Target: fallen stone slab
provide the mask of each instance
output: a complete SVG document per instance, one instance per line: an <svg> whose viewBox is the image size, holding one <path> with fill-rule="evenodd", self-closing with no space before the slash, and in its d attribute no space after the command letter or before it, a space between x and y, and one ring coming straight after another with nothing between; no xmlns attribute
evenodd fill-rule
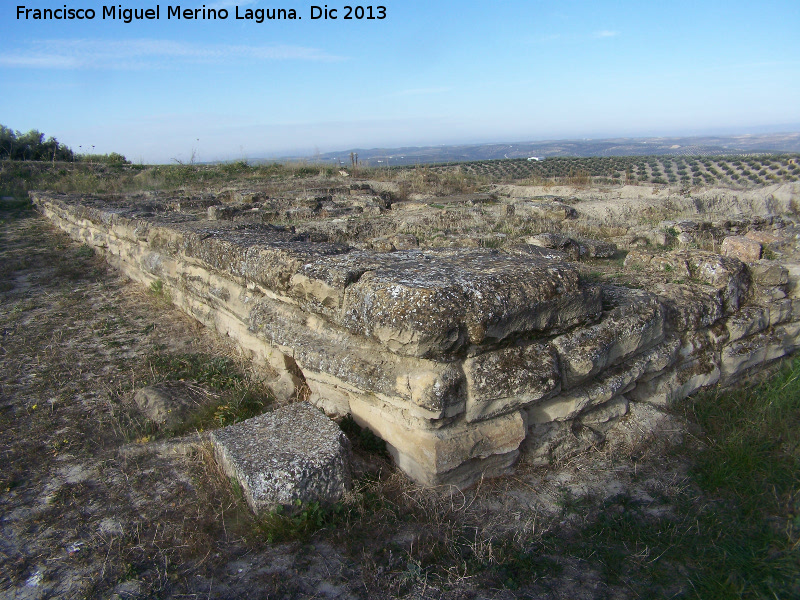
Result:
<svg viewBox="0 0 800 600"><path fill-rule="evenodd" d="M247 420L235 425L216 430L210 434L216 459L226 475L238 482L251 509L258 513L280 506L290 505L296 502L336 502L351 487L350 442L339 427L318 409L305 402L299 402Z"/></svg>

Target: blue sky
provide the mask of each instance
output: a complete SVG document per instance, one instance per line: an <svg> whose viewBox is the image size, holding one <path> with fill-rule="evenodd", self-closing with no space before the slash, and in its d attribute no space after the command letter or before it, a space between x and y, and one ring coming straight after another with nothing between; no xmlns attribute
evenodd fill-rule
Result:
<svg viewBox="0 0 800 600"><path fill-rule="evenodd" d="M161 19L128 23L101 19L103 1L18 0L0 5L0 123L18 130L38 129L77 149L122 153L138 163L196 159L204 161L314 153L361 147L516 141L569 138L734 133L800 129L800 3L796 1L737 2L469 1L383 1L387 14L384 20L343 20L345 2L327 1L327 8L338 8L339 20L310 19L310 7L326 3L256 0L127 1L106 4L126 8L160 8ZM17 20L17 8L64 8L97 10L95 20ZM167 6L203 7L229 10L228 20L167 20ZM301 20L258 22L234 19L237 4L241 15L248 9L294 8Z"/></svg>

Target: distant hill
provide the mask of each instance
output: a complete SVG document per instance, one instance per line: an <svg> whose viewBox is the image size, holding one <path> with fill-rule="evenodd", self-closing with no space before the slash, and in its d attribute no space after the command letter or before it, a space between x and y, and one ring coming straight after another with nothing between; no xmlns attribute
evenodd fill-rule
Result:
<svg viewBox="0 0 800 600"><path fill-rule="evenodd" d="M350 152L357 153L360 164L397 166L406 165L472 161L512 158L573 156L578 157L613 156L672 155L694 156L711 155L735 155L761 153L800 152L800 133L727 136L624 138L576 140L554 140L550 141L392 148L354 149L327 153L315 156L314 161L350 165Z"/></svg>

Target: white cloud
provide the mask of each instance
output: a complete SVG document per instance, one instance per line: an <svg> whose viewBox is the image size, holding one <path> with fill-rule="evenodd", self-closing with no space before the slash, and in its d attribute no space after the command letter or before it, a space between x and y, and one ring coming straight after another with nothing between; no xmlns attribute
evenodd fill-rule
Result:
<svg viewBox="0 0 800 600"><path fill-rule="evenodd" d="M600 31L594 32L593 37L598 38L605 38L616 37L620 33L616 31L606 30L602 30Z"/></svg>
<svg viewBox="0 0 800 600"><path fill-rule="evenodd" d="M26 50L0 55L0 67L43 69L97 69L128 70L161 68L180 63L193 63L197 64L224 63L231 60L272 61L294 60L324 62L345 61L344 57L329 54L317 48L287 45L257 46L251 45L203 44L175 41L150 39L108 40L74 39L70 40L42 40L31 42Z"/></svg>

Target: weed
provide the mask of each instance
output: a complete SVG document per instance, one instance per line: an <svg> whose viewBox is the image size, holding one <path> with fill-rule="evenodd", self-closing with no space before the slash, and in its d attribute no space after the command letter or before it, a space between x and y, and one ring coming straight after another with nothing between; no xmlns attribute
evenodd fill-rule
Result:
<svg viewBox="0 0 800 600"><path fill-rule="evenodd" d="M600 511L591 504L585 505L568 495L562 500L563 511L580 515L587 522L578 541L553 533L544 538L544 545L581 558L600 562L608 583L622 582L642 595L652 595L652 590L675 581L678 570L682 570L697 598L798 598L800 577L800 445L800 358L794 363L764 383L744 389L702 395L687 401L683 410L703 427L704 450L699 454L687 447L681 451L693 455L693 485L683 487L671 501L678 516L655 516L644 511L646 507L622 494L605 502Z"/></svg>
<svg viewBox="0 0 800 600"><path fill-rule="evenodd" d="M345 506L341 502L326 506L318 502L310 502L304 503L298 500L288 509L281 506L275 508L255 522L257 533L269 543L281 543L291 541L306 541L312 535L324 527L337 524L346 512Z"/></svg>
<svg viewBox="0 0 800 600"><path fill-rule="evenodd" d="M149 290L152 296L164 304L170 304L172 301L172 297L169 290L161 279L156 280L151 282Z"/></svg>
<svg viewBox="0 0 800 600"><path fill-rule="evenodd" d="M213 357L202 354L170 354L154 353L148 359L151 370L157 378L163 381L180 381L193 382L217 392L213 401L200 408L183 423L170 433L181 434L193 431L201 431L230 425L263 413L274 401L270 391L262 385L248 379L231 359L224 357Z"/></svg>
<svg viewBox="0 0 800 600"><path fill-rule="evenodd" d="M83 244L74 252L75 258L91 258L95 256L95 252L93 248L87 244Z"/></svg>

